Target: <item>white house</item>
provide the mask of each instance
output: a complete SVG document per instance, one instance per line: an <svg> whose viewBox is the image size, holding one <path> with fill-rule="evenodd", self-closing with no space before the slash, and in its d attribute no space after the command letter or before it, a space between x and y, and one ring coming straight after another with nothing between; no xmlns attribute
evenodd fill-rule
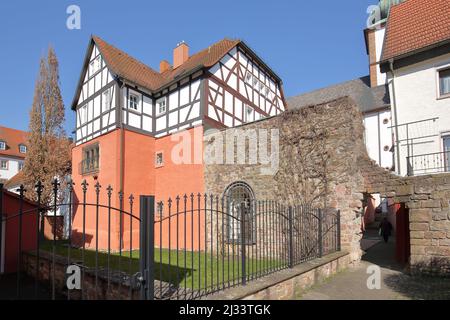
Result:
<svg viewBox="0 0 450 320"><path fill-rule="evenodd" d="M395 170L398 175L414 175L444 172L450 171L450 21L448 16L443 13L448 12L449 0L408 0L391 8L387 24L380 65L380 71L386 75L389 89L393 122L393 132L395 139Z"/></svg>
<svg viewBox="0 0 450 320"><path fill-rule="evenodd" d="M18 172L22 170L24 163L25 157L27 150L26 142L27 140L27 133L23 131L18 130L4 127L0 126L0 182L5 182L15 176Z"/></svg>

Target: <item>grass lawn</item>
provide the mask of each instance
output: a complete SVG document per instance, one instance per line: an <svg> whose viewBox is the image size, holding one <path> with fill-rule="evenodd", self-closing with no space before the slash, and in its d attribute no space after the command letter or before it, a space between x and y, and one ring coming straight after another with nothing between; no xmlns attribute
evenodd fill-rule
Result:
<svg viewBox="0 0 450 320"><path fill-rule="evenodd" d="M155 279L160 280L184 287L194 289L216 286L225 282L229 282L237 281L241 278L242 270L242 264L240 256L233 259L230 251L230 256L212 255L209 253L194 251L187 251L185 256L184 251L178 251L178 257L176 250L171 250L155 248ZM120 271L120 270L129 274L133 274L139 271L139 250L123 252L121 257L118 253L112 253L109 257L109 262L110 270ZM246 258L246 269L247 275L251 275L262 274L266 272L285 265L284 261L271 259L263 259ZM84 265L92 268L96 267L96 251L86 249ZM64 257L68 257L68 249L67 242L63 241L58 241L56 247L56 254ZM98 267L108 269L108 254L104 252L98 252ZM71 248L70 252L71 260L82 262L82 249ZM52 252L52 241L47 241L41 244L41 250Z"/></svg>

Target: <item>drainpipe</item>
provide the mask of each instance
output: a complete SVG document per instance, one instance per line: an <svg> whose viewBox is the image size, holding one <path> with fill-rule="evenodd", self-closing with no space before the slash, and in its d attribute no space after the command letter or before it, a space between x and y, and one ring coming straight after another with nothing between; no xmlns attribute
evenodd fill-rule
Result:
<svg viewBox="0 0 450 320"><path fill-rule="evenodd" d="M393 110L394 116L394 123L396 142L396 153L397 163L396 170L399 175L401 174L400 167L400 145L398 141L399 140L398 127L398 121L396 103L395 81L395 74L393 64L393 59L389 59L389 64L390 72L392 76L391 85L392 83L392 98L391 105Z"/></svg>
<svg viewBox="0 0 450 320"><path fill-rule="evenodd" d="M120 148L119 153L120 151L119 175L119 192L121 192L123 197L125 197L124 193L124 146L125 140L123 118L123 111L122 109L126 101L123 100L123 95L122 91L124 87L124 82L119 80L119 90L118 95L119 104L117 107L120 111L119 110L120 132ZM120 207L121 212L119 216L120 221L119 226L120 230L123 226L123 216L122 212L124 208L123 207L123 199L121 202L119 197ZM119 231L119 250L121 251L123 244L123 232Z"/></svg>

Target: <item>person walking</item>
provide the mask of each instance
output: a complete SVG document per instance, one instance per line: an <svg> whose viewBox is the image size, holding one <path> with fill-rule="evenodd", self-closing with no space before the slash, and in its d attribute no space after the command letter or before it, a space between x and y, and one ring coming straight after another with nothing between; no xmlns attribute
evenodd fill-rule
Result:
<svg viewBox="0 0 450 320"><path fill-rule="evenodd" d="M386 219L388 218L384 218L380 224L380 234L383 238L385 243L387 243L391 234L393 228L391 223Z"/></svg>

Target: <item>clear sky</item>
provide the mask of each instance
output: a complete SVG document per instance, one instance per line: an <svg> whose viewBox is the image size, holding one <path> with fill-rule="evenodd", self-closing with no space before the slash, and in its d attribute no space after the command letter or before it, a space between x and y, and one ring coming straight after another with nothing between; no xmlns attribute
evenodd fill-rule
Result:
<svg viewBox="0 0 450 320"><path fill-rule="evenodd" d="M26 130L28 126L28 116L33 97L35 80L37 76L40 57L45 54L49 44L54 47L59 60L61 88L66 110L66 131L71 134L75 125L74 115L70 108L90 35L95 34L157 70L161 59L172 60L172 50L178 42L183 40L189 44L191 53L196 52L225 37L242 39L283 79L285 94L288 97L368 74L368 59L366 53L363 32L367 18L366 9L371 4L377 4L377 0L306 1L302 0L229 0L225 1L205 0L177 0L157 1L151 0L101 1L49 0L31 1L0 1L0 67L2 74L0 78L0 125ZM70 30L66 28L67 7L74 4L81 8L81 30Z"/></svg>

